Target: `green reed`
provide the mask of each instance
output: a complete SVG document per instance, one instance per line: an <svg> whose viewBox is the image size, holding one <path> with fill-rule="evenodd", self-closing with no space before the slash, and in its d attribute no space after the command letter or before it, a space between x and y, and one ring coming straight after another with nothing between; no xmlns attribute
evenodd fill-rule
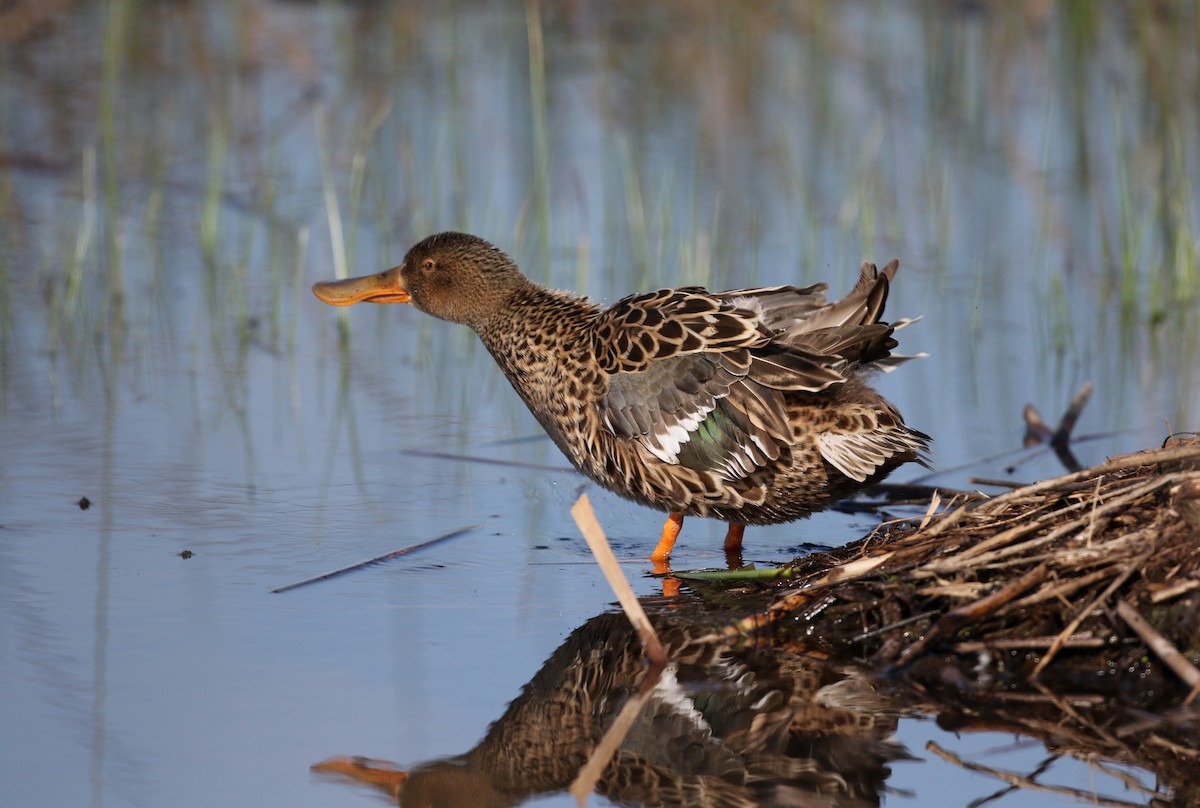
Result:
<svg viewBox="0 0 1200 808"><path fill-rule="evenodd" d="M325 108L318 106L313 109L313 126L321 173L322 191L331 250L334 278L341 279L349 277L349 260L343 228L341 210L328 139Z"/></svg>
<svg viewBox="0 0 1200 808"><path fill-rule="evenodd" d="M634 152L628 141L622 140L618 145L619 156L624 197L625 225L627 229L633 267L635 288L645 288L653 265L650 243L650 224L642 191L642 175L634 159Z"/></svg>
<svg viewBox="0 0 1200 808"><path fill-rule="evenodd" d="M101 86L100 121L100 136L103 173L104 219L107 254L107 268L108 296L111 306L111 325L119 330L123 321L123 306L125 295L122 250L120 181L122 169L118 147L117 119L124 55L128 47L127 32L130 16L129 0L112 0L105 5L105 23Z"/></svg>
<svg viewBox="0 0 1200 808"><path fill-rule="evenodd" d="M547 119L546 94L545 51L539 4L538 0L526 0L526 9L529 64L530 108L533 163L534 167L533 192L535 218L543 280L549 280L551 252L550 246L551 220L550 175L551 168Z"/></svg>
<svg viewBox="0 0 1200 808"><path fill-rule="evenodd" d="M383 103L372 115L362 130L351 159L347 193L350 219L347 239L344 271L356 265L356 249L366 195L366 183L368 159L373 144L390 114L391 106ZM323 164L323 179L328 185L329 179L325 174Z"/></svg>
<svg viewBox="0 0 1200 808"><path fill-rule="evenodd" d="M1193 200L1196 199L1191 179L1192 175L1181 130L1183 123L1174 121L1167 134L1165 176L1170 179L1161 185L1164 198L1162 202L1166 259L1165 273L1170 279L1169 303L1178 308L1190 308L1200 297L1200 232Z"/></svg>
<svg viewBox="0 0 1200 808"><path fill-rule="evenodd" d="M7 381L10 377L11 354L15 349L14 345L16 328L14 322L11 261L15 258L9 243L19 235L19 231L10 221L15 210L16 196L12 171L0 166L0 414L4 411L7 400ZM6 79L9 69L8 60L0 53L0 111L12 108ZM8 133L4 126L0 126L0 151L7 151Z"/></svg>

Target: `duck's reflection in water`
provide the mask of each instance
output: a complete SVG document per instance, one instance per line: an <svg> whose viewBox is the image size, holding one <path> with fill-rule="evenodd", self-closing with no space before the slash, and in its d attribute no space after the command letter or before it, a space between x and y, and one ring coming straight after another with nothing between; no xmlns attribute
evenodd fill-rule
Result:
<svg viewBox="0 0 1200 808"><path fill-rule="evenodd" d="M892 738L898 712L868 681L847 671L777 650L691 642L699 631L674 618L662 616L654 620L673 661L659 676L633 724L596 781L596 792L620 804L653 806L876 806L889 773L888 762L909 756ZM342 774L388 791L401 806L512 806L531 796L568 789L623 706L636 696L647 671L636 635L622 614L603 614L588 621L565 641L475 748L460 756L417 765L404 772L386 762L338 756L313 767L317 771Z"/></svg>

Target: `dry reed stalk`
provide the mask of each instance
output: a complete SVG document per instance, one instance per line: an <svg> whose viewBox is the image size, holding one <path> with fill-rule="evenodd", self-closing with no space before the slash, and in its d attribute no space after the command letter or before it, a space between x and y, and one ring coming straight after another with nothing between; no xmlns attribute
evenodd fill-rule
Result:
<svg viewBox="0 0 1200 808"><path fill-rule="evenodd" d="M1037 493L1054 490L1090 478L1147 465L1178 462L1186 460L1200 459L1200 443L1191 443L1184 446L1129 454L1110 459L1108 462L1099 466L1038 482L993 498L977 507L975 511L982 514L994 514L998 507Z"/></svg>
<svg viewBox="0 0 1200 808"><path fill-rule="evenodd" d="M587 543L626 615L637 632L650 659L655 665L664 665L667 660L666 653L655 631L623 572L592 509L587 494L581 494L571 510L571 514Z"/></svg>
<svg viewBox="0 0 1200 808"><path fill-rule="evenodd" d="M836 583L845 583L868 575L887 561L894 554L886 552L876 556L863 557L831 568L823 575L783 594L781 598L770 605L765 612L757 613L736 621L722 629L697 639L697 643L725 641L752 634L779 619L790 615L812 599L813 594Z"/></svg>
<svg viewBox="0 0 1200 808"><path fill-rule="evenodd" d="M952 634L962 624L979 619L1003 606L1025 591L1042 583L1049 574L1049 566L1044 562L1019 577L999 587L996 591L969 604L956 608L944 615L918 640L904 649L897 661L897 665L904 666L914 659L934 642L944 636Z"/></svg>
<svg viewBox="0 0 1200 808"><path fill-rule="evenodd" d="M1001 559L1020 554L1049 543L1095 522L1099 517L1121 509L1167 485L1174 484L1179 478L1180 474L1170 474L1150 481L1142 485L1134 485L1132 489L1100 505L1093 502L1080 502L1056 512L1047 513L1032 522L1014 527L975 545L950 558L943 558L925 565L917 574L942 574L959 570L969 566L976 567ZM1012 540L1036 531L1047 523L1060 519L1065 512L1079 510L1091 503L1093 507L1089 513L1059 525L1048 533L1015 545L1007 544Z"/></svg>
<svg viewBox="0 0 1200 808"><path fill-rule="evenodd" d="M781 590L773 604L710 634L704 640L735 640L774 625L786 625L770 642L831 652L842 649L883 664L910 665L939 648L960 653L986 649L1045 649L1039 659L995 661L1002 669L1028 677L1033 688L1064 648L1074 651L1062 670L1070 678L1073 666L1133 653L1136 640L1112 610L1118 597L1145 604L1192 597L1200 590L1200 552L1195 529L1180 513L1175 501L1200 481L1200 440L1188 444L1117 457L1100 466L1007 492L977 507L951 504L934 517L929 510L909 523L924 525L896 537L874 531L860 542L797 562L791 588ZM1195 630L1154 611L1154 628L1181 650L1193 651ZM1195 611L1200 605L1183 600L1171 608ZM1185 680L1200 697L1200 684ZM1080 639L1085 620L1090 631ZM1105 734L1089 728L1094 738Z"/></svg>
<svg viewBox="0 0 1200 808"><path fill-rule="evenodd" d="M1036 679L1058 652L1067 638L1074 634L1076 630L1091 612L1107 601L1110 596L1135 572L1139 570L1144 562L1152 555L1153 549L1139 557L1135 563L1126 568L1106 587L1104 591L1080 611L1076 615L1061 632L1031 673L1030 678Z"/></svg>
<svg viewBox="0 0 1200 808"><path fill-rule="evenodd" d="M1055 599L1064 598L1099 581L1106 579L1114 573L1109 567L1078 578L1070 578L1057 585L1044 589L1025 597L1014 601L1005 607L1005 612L1024 608Z"/></svg>
<svg viewBox="0 0 1200 808"><path fill-rule="evenodd" d="M626 702L569 787L579 806L583 808L609 762L635 722L667 662L667 656L659 638L624 574L591 507L587 494L581 494L571 510L571 514L628 618L640 637L650 662L637 694Z"/></svg>
<svg viewBox="0 0 1200 808"><path fill-rule="evenodd" d="M1200 580L1193 578L1189 578L1179 583L1155 592L1151 596L1151 603L1158 604L1173 599L1200 587Z"/></svg>
<svg viewBox="0 0 1200 808"><path fill-rule="evenodd" d="M1125 600L1119 598L1116 603L1117 614L1130 626L1156 655L1194 692L1200 688L1200 670L1182 654L1132 606Z"/></svg>
<svg viewBox="0 0 1200 808"><path fill-rule="evenodd" d="M989 641L977 641L963 642L954 646L955 653L973 653L983 651L1012 650L1037 650L1046 648L1053 643L1056 638L1052 636L1012 639L1000 639ZM1108 640L1092 636L1087 633L1070 637L1062 645L1068 648L1099 648L1108 644Z"/></svg>

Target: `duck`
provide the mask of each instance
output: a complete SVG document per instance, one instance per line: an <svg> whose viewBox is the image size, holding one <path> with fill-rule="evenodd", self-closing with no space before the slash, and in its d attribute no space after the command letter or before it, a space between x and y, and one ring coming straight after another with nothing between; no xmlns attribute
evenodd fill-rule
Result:
<svg viewBox="0 0 1200 808"><path fill-rule="evenodd" d="M883 479L909 461L926 465L931 437L907 425L898 410L867 383L873 372L890 370L912 357L895 354L894 332L912 320L883 321L884 307L900 262L894 260L881 269L864 261L857 283L844 298L830 303L824 282L802 287L787 285L713 292L695 285L632 294L605 308L576 293L548 288L528 278L505 252L477 235L447 231L426 237L410 248L399 265L369 276L318 282L311 289L320 300L331 305L407 303L432 316L472 328L541 427L578 471L609 491L668 515L650 560L667 563L687 515L727 522L724 550L740 559L745 527L800 520Z"/></svg>

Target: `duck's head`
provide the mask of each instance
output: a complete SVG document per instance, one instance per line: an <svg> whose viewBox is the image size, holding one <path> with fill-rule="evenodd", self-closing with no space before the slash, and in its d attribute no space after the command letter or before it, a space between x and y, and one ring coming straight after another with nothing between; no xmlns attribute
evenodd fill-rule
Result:
<svg viewBox="0 0 1200 808"><path fill-rule="evenodd" d="M328 304L342 306L364 301L378 303L411 303L417 308L436 317L477 327L503 308L516 291L530 283L507 255L483 239L463 233L445 232L424 239L409 250L402 264L374 275L342 280L319 282L312 287L314 294Z"/></svg>

